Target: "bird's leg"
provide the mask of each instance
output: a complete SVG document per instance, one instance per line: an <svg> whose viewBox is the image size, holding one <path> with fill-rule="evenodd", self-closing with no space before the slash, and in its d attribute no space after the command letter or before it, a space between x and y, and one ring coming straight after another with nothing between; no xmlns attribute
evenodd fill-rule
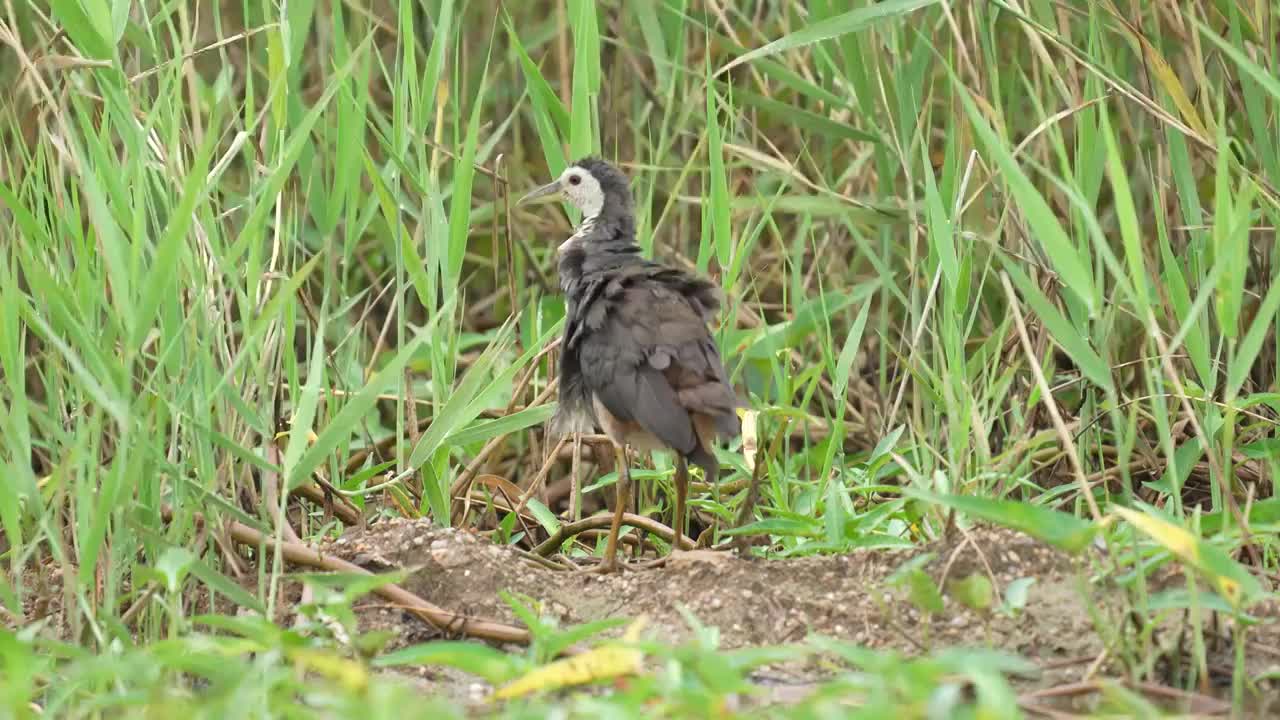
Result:
<svg viewBox="0 0 1280 720"><path fill-rule="evenodd" d="M637 508L637 513L644 505L644 501L643 488L641 483L630 483L630 490L628 497L629 507L633 507ZM632 549L632 558L638 558L643 556L647 535L647 531L642 528L633 528L636 541Z"/></svg>
<svg viewBox="0 0 1280 720"><path fill-rule="evenodd" d="M581 508L581 481L580 477L581 461L581 433L573 432L573 448L571 464L571 483L568 514L570 523L580 520Z"/></svg>
<svg viewBox="0 0 1280 720"><path fill-rule="evenodd" d="M604 561L599 568L599 572L606 573L612 572L618 569L617 556L617 545L624 513L626 509L629 494L630 476L625 446L618 444L615 448L615 458L618 476L615 486L615 508L605 551Z"/></svg>
<svg viewBox="0 0 1280 720"><path fill-rule="evenodd" d="M675 497L673 527L674 534L671 552L674 553L680 550L684 533L686 510L686 499L688 487L688 468L686 459L678 453L674 479L675 489Z"/></svg>

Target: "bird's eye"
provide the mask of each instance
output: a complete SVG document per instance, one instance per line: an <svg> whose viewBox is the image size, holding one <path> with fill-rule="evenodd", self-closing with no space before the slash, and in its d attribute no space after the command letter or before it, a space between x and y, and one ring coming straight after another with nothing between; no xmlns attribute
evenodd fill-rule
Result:
<svg viewBox="0 0 1280 720"><path fill-rule="evenodd" d="M572 175L567 179L571 185L579 185L581 182L581 176L577 175Z"/></svg>

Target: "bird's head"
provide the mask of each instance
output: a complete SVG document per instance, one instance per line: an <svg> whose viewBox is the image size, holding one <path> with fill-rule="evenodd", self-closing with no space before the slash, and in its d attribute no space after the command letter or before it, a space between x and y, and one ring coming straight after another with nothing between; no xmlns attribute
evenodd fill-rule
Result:
<svg viewBox="0 0 1280 720"><path fill-rule="evenodd" d="M583 213L584 220L604 216L630 216L632 212L632 201L628 178L620 170L598 158L588 157L579 160L570 165L553 181L532 191L518 202L523 204L542 199L563 198Z"/></svg>

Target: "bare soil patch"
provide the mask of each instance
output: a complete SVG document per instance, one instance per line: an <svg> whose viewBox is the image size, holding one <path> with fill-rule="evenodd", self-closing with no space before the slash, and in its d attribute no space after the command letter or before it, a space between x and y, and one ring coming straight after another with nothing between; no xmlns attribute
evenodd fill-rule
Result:
<svg viewBox="0 0 1280 720"><path fill-rule="evenodd" d="M1056 687L1113 669L1079 587L1088 572L1078 572L1071 558L1025 535L999 528L977 528L927 547L900 551L869 550L840 555L775 560L745 559L729 553L697 551L680 554L663 567L628 571L608 576L553 570L524 559L518 552L464 531L433 528L426 522L393 519L362 530L352 529L323 549L375 572L393 568L414 568L402 586L429 601L454 611L516 623L515 616L499 596L500 591L518 593L540 604L541 611L568 625L615 617L649 616L648 632L656 640L678 643L691 632L679 608L689 611L702 623L720 628L722 647L733 648L795 642L814 632L876 649L894 649L908 654L951 646L992 647L1018 653L1043 668L1039 677L1018 679L1021 690ZM996 613L983 617L947 596L944 612L927 623L899 589L888 587L885 581L902 563L924 552L936 553L925 569L935 581L991 572L998 595L1017 578L1034 577L1024 610L1015 617ZM399 646L439 637L440 632L373 600L360 617L371 628L395 629ZM426 667L417 679L431 689L461 699L480 698L486 689L468 676ZM784 685L804 685L821 677L816 663L766 669ZM1280 624L1273 623L1250 632L1256 647L1280 647ZM1103 589L1095 611L1118 621L1120 591ZM1230 670L1230 642L1224 642L1213 658L1222 670ZM1254 672L1278 662L1265 651L1249 658ZM1173 570L1156 575L1156 585L1182 581ZM1272 607L1255 609L1255 614L1280 616ZM1170 624L1168 644L1176 645L1176 626Z"/></svg>

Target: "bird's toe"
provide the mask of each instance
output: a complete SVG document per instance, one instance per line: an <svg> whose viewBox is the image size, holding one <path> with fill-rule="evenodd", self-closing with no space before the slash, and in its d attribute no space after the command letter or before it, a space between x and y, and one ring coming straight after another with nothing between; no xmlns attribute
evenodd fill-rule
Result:
<svg viewBox="0 0 1280 720"><path fill-rule="evenodd" d="M604 560L597 564L586 567L579 568L578 571L590 574L607 575L619 573L627 569L627 564L615 558L612 560Z"/></svg>

